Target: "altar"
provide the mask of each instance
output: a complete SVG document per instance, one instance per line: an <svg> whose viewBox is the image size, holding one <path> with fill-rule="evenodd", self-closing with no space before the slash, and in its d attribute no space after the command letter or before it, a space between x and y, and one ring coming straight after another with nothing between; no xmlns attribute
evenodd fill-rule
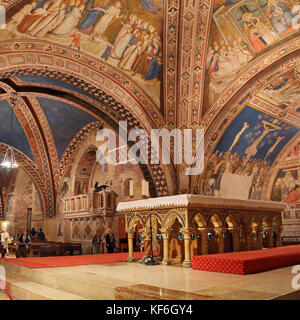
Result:
<svg viewBox="0 0 300 320"><path fill-rule="evenodd" d="M164 265L175 263L182 263L184 267L191 267L192 256L231 252L258 250L264 247L269 248L282 246L281 236L282 230L282 214L286 207L283 203L261 201L229 199L186 194L181 195L140 200L136 201L120 202L117 207L117 212L125 215L129 254L128 261L134 261L134 242L140 237L144 240L145 255L150 255L151 228L153 241L153 250Z"/></svg>

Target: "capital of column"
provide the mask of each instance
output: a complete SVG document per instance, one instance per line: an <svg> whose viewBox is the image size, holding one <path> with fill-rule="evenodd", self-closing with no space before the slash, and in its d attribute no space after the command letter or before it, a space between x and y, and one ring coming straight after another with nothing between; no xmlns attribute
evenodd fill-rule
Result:
<svg viewBox="0 0 300 320"><path fill-rule="evenodd" d="M163 239L169 239L172 231L173 230L169 229L161 228L160 230L163 237Z"/></svg>
<svg viewBox="0 0 300 320"><path fill-rule="evenodd" d="M135 231L131 229L126 229L126 231L128 235L128 239L134 239L135 233Z"/></svg>
<svg viewBox="0 0 300 320"><path fill-rule="evenodd" d="M181 228L180 231L184 236L185 241L186 240L190 240L190 239L192 232L187 228Z"/></svg>

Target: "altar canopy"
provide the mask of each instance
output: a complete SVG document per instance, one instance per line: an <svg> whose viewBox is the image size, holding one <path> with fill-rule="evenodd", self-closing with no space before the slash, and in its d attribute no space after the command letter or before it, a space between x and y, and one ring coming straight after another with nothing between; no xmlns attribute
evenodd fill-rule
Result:
<svg viewBox="0 0 300 320"><path fill-rule="evenodd" d="M150 254L150 246L151 232L150 219L152 227L152 236L157 253L158 259L162 259L162 264L181 263L186 267L191 267L191 260L193 256L231 252L259 250L265 247L271 248L281 246L282 213L286 207L283 203L261 201L218 198L186 194L182 195L149 199L136 201L122 202L118 204L117 211L125 214L126 224L126 230L128 234L129 261L133 261L134 240L140 236L144 239L145 247L145 255Z"/></svg>

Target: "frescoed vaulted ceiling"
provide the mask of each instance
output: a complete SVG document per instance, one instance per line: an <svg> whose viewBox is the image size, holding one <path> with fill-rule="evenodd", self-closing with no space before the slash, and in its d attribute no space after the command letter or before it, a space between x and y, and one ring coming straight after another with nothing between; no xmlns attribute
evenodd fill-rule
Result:
<svg viewBox="0 0 300 320"><path fill-rule="evenodd" d="M205 129L205 169L203 175L187 177L183 174L185 167L171 164L168 168L159 165L145 166L143 170L145 177L150 180L153 196L169 195L171 188L176 193L196 193L208 195L270 200L277 181L285 177L286 169L290 168L295 181L300 178L297 169L300 165L299 157L295 156L288 160L291 154L298 154L296 150L299 143L300 107L298 98L300 91L300 34L298 22L300 0L181 0L115 0L101 1L83 0L6 1L8 7L6 28L0 30L0 42L1 110L0 149L2 155L8 143L16 148L20 160L41 190L47 216L55 215L55 192L65 164L73 149L73 143L97 127L96 123L105 123L118 131L118 120L128 120L130 128L144 128L148 133L151 128ZM15 100L14 142L8 140L10 109ZM274 198L284 201L284 197L277 192ZM236 186L242 186L238 192Z"/></svg>

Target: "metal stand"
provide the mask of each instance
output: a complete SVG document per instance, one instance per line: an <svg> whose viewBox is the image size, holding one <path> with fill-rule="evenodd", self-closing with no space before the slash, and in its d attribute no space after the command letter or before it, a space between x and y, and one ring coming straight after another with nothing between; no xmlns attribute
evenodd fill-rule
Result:
<svg viewBox="0 0 300 320"><path fill-rule="evenodd" d="M161 265L160 264L154 256L153 253L153 234L152 219L152 215L150 212L150 230L151 234L150 239L150 256L147 256L141 259L140 263L148 266L159 265Z"/></svg>

